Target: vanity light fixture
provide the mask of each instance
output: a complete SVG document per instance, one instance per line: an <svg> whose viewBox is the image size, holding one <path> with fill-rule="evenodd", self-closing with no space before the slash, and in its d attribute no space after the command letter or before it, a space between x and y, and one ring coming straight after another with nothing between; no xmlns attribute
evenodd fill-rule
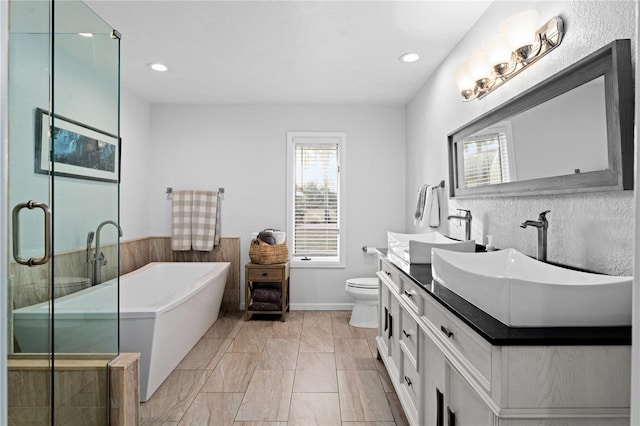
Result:
<svg viewBox="0 0 640 426"><path fill-rule="evenodd" d="M166 65L159 63L150 63L146 65L154 71L163 72L168 71L168 67Z"/></svg>
<svg viewBox="0 0 640 426"><path fill-rule="evenodd" d="M90 38L94 36L94 34L92 33L85 32L76 33L81 37Z"/></svg>
<svg viewBox="0 0 640 426"><path fill-rule="evenodd" d="M554 17L536 30L538 12L534 10L526 10L510 17L500 25L499 32L486 40L481 49L469 58L458 70L455 77L458 88L465 101L482 98L541 58L560 44L563 36L563 20L559 17Z"/></svg>
<svg viewBox="0 0 640 426"><path fill-rule="evenodd" d="M420 55L417 53L412 52L409 52L402 54L399 58L400 61L406 63L411 63L416 62L420 59Z"/></svg>

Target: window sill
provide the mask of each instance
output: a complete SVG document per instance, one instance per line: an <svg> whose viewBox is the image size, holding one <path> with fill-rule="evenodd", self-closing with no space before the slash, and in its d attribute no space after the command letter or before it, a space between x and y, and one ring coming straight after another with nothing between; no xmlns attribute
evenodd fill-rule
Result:
<svg viewBox="0 0 640 426"><path fill-rule="evenodd" d="M330 269L332 268L337 269L347 267L343 261L308 261L296 260L292 259L290 262L290 268L295 269Z"/></svg>

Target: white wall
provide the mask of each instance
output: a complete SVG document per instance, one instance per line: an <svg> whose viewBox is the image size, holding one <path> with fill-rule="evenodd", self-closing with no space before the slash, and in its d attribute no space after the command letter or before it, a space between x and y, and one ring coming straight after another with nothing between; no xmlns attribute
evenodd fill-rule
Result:
<svg viewBox="0 0 640 426"><path fill-rule="evenodd" d="M214 189L224 187L226 191L221 206L222 236L241 237L241 263L249 262L248 249L252 232L267 228L286 229L286 132L291 131L344 131L347 135L347 218L346 269L296 269L291 272L291 297L294 308L302 309L315 307L330 308L351 302L344 292L345 278L375 275L375 255L364 255L361 246L386 246L386 230L403 230L405 215L404 177L405 154L405 115L403 106L376 107L372 106L276 106L152 105L152 145L147 158L151 165L151 177L148 189L150 210L150 235L170 235L170 204L165 195L166 188L183 189Z"/></svg>
<svg viewBox="0 0 640 426"><path fill-rule="evenodd" d="M617 38L631 38L633 59L636 53L636 2L616 2L554 1L514 2L495 2L470 30L407 107L407 209L415 203L415 189L426 182L435 182L448 177L447 146L447 135L471 120L540 82ZM536 234L532 229L520 229L519 224L524 219L536 219L539 212L549 209L548 259L552 261L612 274L632 275L633 232L634 214L633 191L550 196L491 198L467 200L450 200L448 205L449 213L458 208L471 209L474 218L472 237L483 243L487 234L494 234L497 247L514 247L530 255L536 255ZM566 36L559 47L534 65L480 101L462 102L455 84L454 76L458 66L480 46L480 41L490 37L504 19L522 10L536 8L540 14L540 24L554 16L560 15L565 22ZM464 227L443 220L441 231L459 238L464 236ZM414 229L411 221L407 218L406 229Z"/></svg>
<svg viewBox="0 0 640 426"><path fill-rule="evenodd" d="M151 211L149 207L149 188L151 183L149 154L152 148L151 139L151 106L148 102L141 100L127 90L121 90L121 119L120 128L122 141L121 154L120 224L123 231L123 239L128 240L150 236L150 221Z"/></svg>

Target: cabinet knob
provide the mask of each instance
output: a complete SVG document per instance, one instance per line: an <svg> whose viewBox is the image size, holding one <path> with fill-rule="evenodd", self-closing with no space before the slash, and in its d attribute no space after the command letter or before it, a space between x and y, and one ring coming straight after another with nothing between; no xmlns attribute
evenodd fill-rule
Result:
<svg viewBox="0 0 640 426"><path fill-rule="evenodd" d="M405 290L404 293L407 297L412 298L414 296L414 292L413 290L409 291Z"/></svg>
<svg viewBox="0 0 640 426"><path fill-rule="evenodd" d="M387 276L391 276L391 273L388 271L384 271Z"/></svg>
<svg viewBox="0 0 640 426"><path fill-rule="evenodd" d="M412 382L408 376L404 376L404 379L407 384L407 386L412 386Z"/></svg>
<svg viewBox="0 0 640 426"><path fill-rule="evenodd" d="M262 276L266 276L265 277L269 274L267 272L263 272L262 275Z"/></svg>
<svg viewBox="0 0 640 426"><path fill-rule="evenodd" d="M445 326L441 325L441 331L449 338L451 338L452 337L454 333L447 328Z"/></svg>
<svg viewBox="0 0 640 426"><path fill-rule="evenodd" d="M403 329L403 333L405 337L410 338L411 336L410 332L409 334L405 329Z"/></svg>

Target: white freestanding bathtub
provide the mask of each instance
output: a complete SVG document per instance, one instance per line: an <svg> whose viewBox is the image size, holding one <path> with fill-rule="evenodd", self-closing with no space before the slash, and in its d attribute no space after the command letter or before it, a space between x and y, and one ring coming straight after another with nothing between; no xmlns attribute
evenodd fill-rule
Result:
<svg viewBox="0 0 640 426"><path fill-rule="evenodd" d="M204 263L177 262L179 263L151 263L140 269L121 277L120 318L120 351L125 352L141 352L140 373L140 401L147 401L156 390L216 320L218 317L230 264L226 262Z"/></svg>
<svg viewBox="0 0 640 426"><path fill-rule="evenodd" d="M120 352L140 352L140 401L147 401L160 385L217 319L220 308L230 264L226 262L179 262L175 263L150 263L142 268L120 277ZM116 279L55 300L55 352L111 353L116 351L114 335ZM14 310L14 331L17 340L23 352L47 352L49 302Z"/></svg>

